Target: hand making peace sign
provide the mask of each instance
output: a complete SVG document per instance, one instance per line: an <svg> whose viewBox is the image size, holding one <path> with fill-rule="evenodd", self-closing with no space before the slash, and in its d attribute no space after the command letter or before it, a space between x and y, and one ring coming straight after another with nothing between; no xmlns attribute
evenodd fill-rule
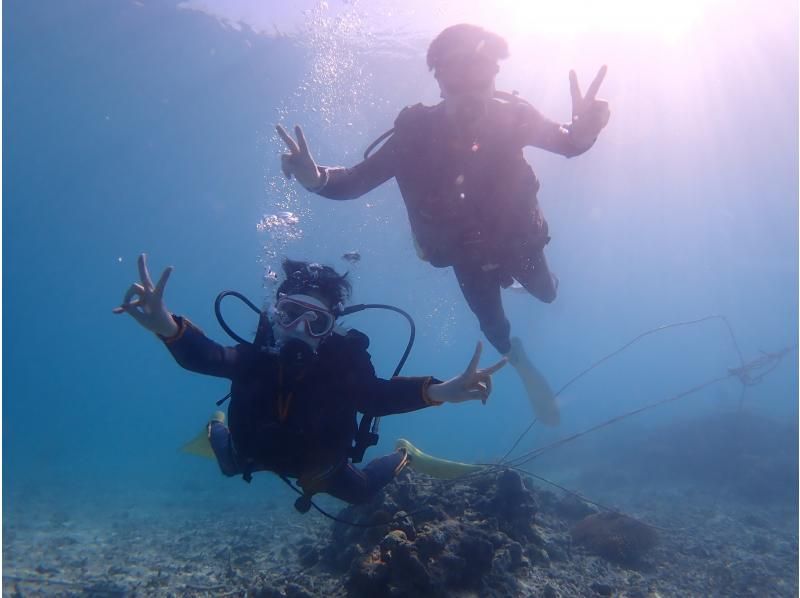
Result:
<svg viewBox="0 0 800 598"><path fill-rule="evenodd" d="M471 400L480 400L485 403L492 391L492 384L491 375L506 365L508 359L504 358L488 368L478 369L478 365L482 349L482 344L479 340L472 358L466 370L462 374L442 383L429 385L428 390L428 396L435 401L456 403Z"/></svg>
<svg viewBox="0 0 800 598"><path fill-rule="evenodd" d="M287 146L291 153L281 155L281 165L284 175L288 178L294 176L301 185L310 190L317 189L322 182L322 176L309 150L301 126L295 126L295 133L297 137L296 142L281 125L276 125L277 132Z"/></svg>
<svg viewBox="0 0 800 598"><path fill-rule="evenodd" d="M609 121L610 113L608 101L596 99L596 95L607 73L607 66L603 65L600 69L588 89L585 96L582 95L575 71L570 71L569 76L572 105L572 122L570 130L570 136L577 141L579 145L590 144Z"/></svg>
<svg viewBox="0 0 800 598"><path fill-rule="evenodd" d="M178 331L178 326L164 304L163 297L166 284L173 269L169 267L165 269L154 287L148 271L145 254L139 254L138 263L140 282L131 285L125 295L122 304L111 311L116 314L128 313L141 325L148 330L166 337L174 336Z"/></svg>

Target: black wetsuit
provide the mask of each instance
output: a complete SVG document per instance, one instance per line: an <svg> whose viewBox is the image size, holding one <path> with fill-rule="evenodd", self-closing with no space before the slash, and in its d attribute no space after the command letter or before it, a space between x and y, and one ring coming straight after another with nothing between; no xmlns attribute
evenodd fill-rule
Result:
<svg viewBox="0 0 800 598"><path fill-rule="evenodd" d="M307 493L326 492L351 503L363 502L392 479L405 460L399 452L374 460L361 471L348 462L348 454L357 430L357 412L379 416L409 412L437 404L427 398L427 387L434 379L430 377L381 379L376 376L368 351L369 339L362 333L351 329L346 335L333 334L320 344L315 355L300 341L291 342L279 353L258 349L252 345L223 346L207 338L201 330L182 317L174 317L180 328L175 337L164 340L167 348L182 367L196 372L230 379L232 396L228 412L228 428L212 423L210 439L222 472L228 476L265 470L296 478Z"/></svg>
<svg viewBox="0 0 800 598"><path fill-rule="evenodd" d="M395 123L395 132L376 153L352 168L327 168L327 183L316 192L325 197L340 200L356 198L395 177L403 197L416 242L424 258L437 267L453 266L462 291L488 339L502 354L510 350L510 327L502 307L500 289L516 279L531 293L542 301L551 302L556 296L556 281L548 269L543 250L549 240L547 223L540 210L537 198L539 184L522 151L525 146L534 146L569 157L583 153L587 148L574 148L565 127L547 119L526 102L492 100L487 114L473 132L458 127L446 116L444 102L432 107L419 104L402 110Z"/></svg>

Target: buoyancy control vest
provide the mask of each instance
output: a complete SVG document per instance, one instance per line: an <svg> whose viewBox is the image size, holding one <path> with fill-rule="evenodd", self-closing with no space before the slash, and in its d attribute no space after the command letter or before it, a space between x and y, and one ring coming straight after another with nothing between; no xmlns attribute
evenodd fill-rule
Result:
<svg viewBox="0 0 800 598"><path fill-rule="evenodd" d="M242 345L250 347L251 360L248 367L260 369L247 379L257 382L280 377L280 360L290 368L283 373L295 383L301 370L305 370L314 359L313 355L300 350L293 358L286 351L281 360L270 359L269 354L275 349L271 323L267 310L262 310L243 295L235 291L223 291L216 297L214 309L218 322L228 335ZM281 426L280 417L276 420L271 402L258 401L258 405L241 405L234 408L235 416L229 408L229 421L239 420L246 426L262 426L270 429L250 430L250 438L264 438L261 433L269 431L269 445L238 447L246 454L245 458L254 462L257 456L263 462L265 455L271 455L269 469L280 472L289 473L298 467L295 456L305 454L305 441L289 426ZM254 341L250 342L235 333L228 325L223 316L221 306L223 299L228 296L234 296L259 315L258 327ZM378 443L380 417L364 414L355 429L355 441L347 454L354 464L361 462L367 449ZM337 317L349 315L365 310L388 310L402 315L410 325L409 336L403 353L392 374L392 379L400 374L413 346L416 328L412 317L402 309L392 305L373 303L338 307ZM351 329L346 335L350 343L355 343L355 350L365 351L369 341L365 334ZM236 392L238 396L241 389L250 397L263 396L261 392L231 387L231 391L216 403L219 407ZM287 387L282 401L287 401L286 406L290 408L288 393L291 389ZM330 353L324 343L319 346L323 355ZM337 343L337 348L330 351L335 355L341 353L341 345ZM273 368L269 376L264 376L264 367ZM250 471L246 469L243 479L250 481ZM275 434L279 429L282 434ZM342 431L348 432L343 426Z"/></svg>
<svg viewBox="0 0 800 598"><path fill-rule="evenodd" d="M544 246L548 240L546 223L537 202L538 180L521 153L525 143L522 133L527 102L509 94L498 93L489 106L489 113L474 133L466 133L446 116L444 102L434 106L416 105L405 108L396 118L393 141L399 157L395 175L406 205L415 240L424 258L437 267L451 266L459 260L502 260L502 255L523 243Z"/></svg>

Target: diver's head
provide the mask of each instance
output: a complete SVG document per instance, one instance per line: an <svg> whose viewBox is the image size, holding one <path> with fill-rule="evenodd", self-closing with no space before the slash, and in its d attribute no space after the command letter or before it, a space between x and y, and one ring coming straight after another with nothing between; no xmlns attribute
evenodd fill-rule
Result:
<svg viewBox="0 0 800 598"><path fill-rule="evenodd" d="M278 288L273 316L275 337L278 344L282 344L291 338L302 341L314 349L333 332L336 318L351 293L351 286L345 275L340 275L332 268L318 264L285 259L282 265L286 278Z"/></svg>
<svg viewBox="0 0 800 598"><path fill-rule="evenodd" d="M430 44L427 55L428 69L433 71L441 90L441 96L445 101L445 107L449 114L459 121L474 121L485 113L486 106L493 96L495 79L499 69L498 61L508 57L509 53L506 40L500 36L475 25L461 24L449 27L440 33Z"/></svg>

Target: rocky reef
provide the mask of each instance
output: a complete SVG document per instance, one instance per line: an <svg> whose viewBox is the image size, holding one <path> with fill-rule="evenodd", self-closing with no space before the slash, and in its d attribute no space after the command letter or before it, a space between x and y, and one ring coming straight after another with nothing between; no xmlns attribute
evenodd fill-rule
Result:
<svg viewBox="0 0 800 598"><path fill-rule="evenodd" d="M553 562L567 562L576 549L567 522L590 515L575 526L578 538L592 551L617 562L641 564L655 543L652 529L627 517L615 516L610 520L576 498L560 499L551 493L538 490L513 470L503 470L460 482L426 482L412 473L406 473L370 504L344 509L339 518L371 527L360 527L337 523L321 556L323 562L346 576L345 584L352 596L447 596L465 592L483 596L512 596L530 593L535 582L535 571L547 571ZM541 591L553 596L557 595L557 589L543 582ZM550 513L543 517L540 505L544 505Z"/></svg>
<svg viewBox="0 0 800 598"><path fill-rule="evenodd" d="M654 528L622 514L611 512L602 512L585 517L572 528L571 533L574 543L585 547L592 552L610 561L633 566L639 564L643 556L649 552L657 543L658 537Z"/></svg>
<svg viewBox="0 0 800 598"><path fill-rule="evenodd" d="M789 503L754 510L749 502L724 500L731 495L658 488L643 478L602 498L612 509L600 509L571 494L549 490L523 473L499 469L487 474L455 481L438 481L408 469L367 504L341 509L341 503L320 496L319 504L339 518L358 525L333 523L312 512L302 516L293 510L289 493L271 500L255 492L242 503L187 489L184 494L125 495L123 504L109 496L92 496L71 504L55 493L32 494L20 488L8 491L3 528L3 589L6 596L235 596L244 598L485 597L553 598L607 596L626 598L657 598L661 596L797 596L797 507Z"/></svg>

